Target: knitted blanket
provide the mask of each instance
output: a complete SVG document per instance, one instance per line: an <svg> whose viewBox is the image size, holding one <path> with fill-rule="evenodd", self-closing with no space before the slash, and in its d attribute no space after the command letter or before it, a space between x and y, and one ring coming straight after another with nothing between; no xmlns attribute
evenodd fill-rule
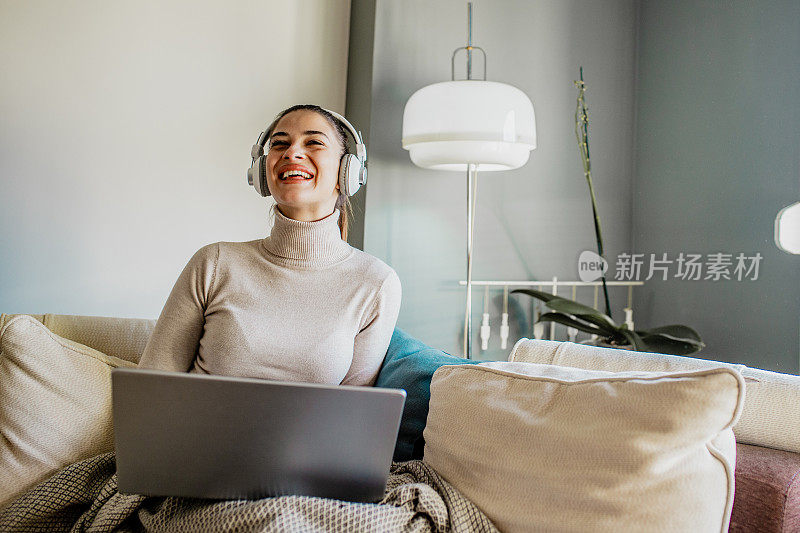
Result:
<svg viewBox="0 0 800 533"><path fill-rule="evenodd" d="M212 500L170 497L152 497L118 493L114 453L107 453L69 465L22 496L0 512L0 532L76 532L137 531L214 532L218 531L303 532L498 532L487 516L421 460L392 463L384 497L380 502L371 504L305 496L284 496L250 500Z"/></svg>

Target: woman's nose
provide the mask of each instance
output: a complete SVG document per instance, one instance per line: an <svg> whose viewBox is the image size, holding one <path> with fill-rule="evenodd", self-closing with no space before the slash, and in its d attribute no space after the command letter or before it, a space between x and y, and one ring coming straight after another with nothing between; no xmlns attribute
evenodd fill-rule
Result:
<svg viewBox="0 0 800 533"><path fill-rule="evenodd" d="M287 148L284 152L283 157L285 159L301 159L305 157L305 153L302 146L297 146L293 144Z"/></svg>

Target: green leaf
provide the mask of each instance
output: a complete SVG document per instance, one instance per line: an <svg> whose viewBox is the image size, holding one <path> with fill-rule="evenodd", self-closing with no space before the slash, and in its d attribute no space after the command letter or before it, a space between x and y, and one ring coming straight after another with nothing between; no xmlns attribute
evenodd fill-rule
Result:
<svg viewBox="0 0 800 533"><path fill-rule="evenodd" d="M700 351L705 345L704 343L692 340L681 339L662 334L655 334L642 337L647 351L676 355L689 355Z"/></svg>
<svg viewBox="0 0 800 533"><path fill-rule="evenodd" d="M660 342L666 339L667 341L692 345L697 347L698 350L706 346L702 341L698 341L691 339L676 337L666 334L661 333L661 334L650 335L646 335L642 337L647 343L652 339L653 342Z"/></svg>
<svg viewBox="0 0 800 533"><path fill-rule="evenodd" d="M678 339L690 339L698 342L702 342L698 333L690 327L682 325L666 325L646 330L639 330L639 333L644 336L649 335L663 334Z"/></svg>
<svg viewBox="0 0 800 533"><path fill-rule="evenodd" d="M630 330L626 328L620 328L616 331L621 334L636 351L640 351L644 348L644 344L641 339L635 331Z"/></svg>
<svg viewBox="0 0 800 533"><path fill-rule="evenodd" d="M602 328L609 329L616 329L618 326L612 319L605 314L589 306L581 304L577 302L551 294L530 289L517 289L510 292L513 293L522 293L544 301L548 308L569 315L579 316L583 319Z"/></svg>
<svg viewBox="0 0 800 533"><path fill-rule="evenodd" d="M533 297L543 301L548 302L555 298L559 298L558 296L548 293L531 289L516 289L511 291L510 290L510 294L519 293L526 294Z"/></svg>
<svg viewBox="0 0 800 533"><path fill-rule="evenodd" d="M577 329L586 333L593 334L603 337L608 336L607 332L584 323L568 315L557 312L550 312L542 315L537 322L554 322Z"/></svg>
<svg viewBox="0 0 800 533"><path fill-rule="evenodd" d="M581 319L596 325L599 327L609 331L616 331L621 328L609 317L603 313L597 311L597 314L592 315L584 314L578 315Z"/></svg>
<svg viewBox="0 0 800 533"><path fill-rule="evenodd" d="M589 306L567 299L559 297L554 297L553 299L547 302L548 307L554 310L574 315L601 315L603 313Z"/></svg>
<svg viewBox="0 0 800 533"><path fill-rule="evenodd" d="M619 326L607 315L589 306L584 305L574 301L562 298L558 298L546 303L550 309L572 315L579 316L598 326L616 330Z"/></svg>

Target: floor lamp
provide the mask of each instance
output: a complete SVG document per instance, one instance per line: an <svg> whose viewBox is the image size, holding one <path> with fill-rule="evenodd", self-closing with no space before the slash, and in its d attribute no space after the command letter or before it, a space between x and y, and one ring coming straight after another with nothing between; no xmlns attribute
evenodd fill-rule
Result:
<svg viewBox="0 0 800 533"><path fill-rule="evenodd" d="M402 130L402 146L409 151L412 162L418 166L429 169L467 172L467 288L464 333L464 358L472 359L472 338L471 307L473 227L478 173L516 169L525 164L536 145L535 115L531 101L521 90L510 85L486 80L486 55L482 49L472 45L472 26L471 3L468 3L468 46L457 48L453 53L451 63L451 81L432 84L418 90L409 98L404 110ZM467 79L455 81L455 57L461 49L467 52ZM472 80L472 55L475 49L483 53L483 79Z"/></svg>
<svg viewBox="0 0 800 533"><path fill-rule="evenodd" d="M788 253L795 254L800 254L800 201L795 203L782 209L777 215L775 225L775 239L776 243L780 249Z"/></svg>

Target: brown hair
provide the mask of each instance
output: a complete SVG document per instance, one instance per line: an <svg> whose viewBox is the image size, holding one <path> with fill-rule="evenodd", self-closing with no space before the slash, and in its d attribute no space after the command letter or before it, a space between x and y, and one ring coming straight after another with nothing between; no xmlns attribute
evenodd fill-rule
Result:
<svg viewBox="0 0 800 533"><path fill-rule="evenodd" d="M270 137L280 119L284 117L288 113L299 110L308 110L316 112L325 118L332 126L342 147L340 158L348 152L347 138L344 125L326 110L317 105L311 104L299 104L290 107L280 112L266 131L266 139ZM342 240L347 240L350 220L353 215L352 205L348 195L340 188L339 194L335 206L340 211L339 226Z"/></svg>

